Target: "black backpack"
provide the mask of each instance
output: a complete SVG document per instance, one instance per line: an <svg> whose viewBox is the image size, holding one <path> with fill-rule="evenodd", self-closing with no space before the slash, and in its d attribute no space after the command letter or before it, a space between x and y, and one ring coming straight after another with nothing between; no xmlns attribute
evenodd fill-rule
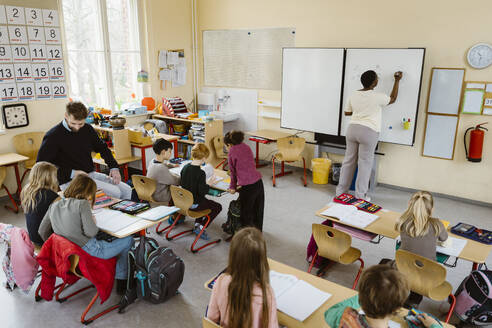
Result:
<svg viewBox="0 0 492 328"><path fill-rule="evenodd" d="M230 202L228 211L227 215L227 219L226 223L222 226L224 232L229 233L227 234L233 235L243 227L240 216L240 204L239 199L237 200L233 200Z"/></svg>
<svg viewBox="0 0 492 328"><path fill-rule="evenodd" d="M127 306L132 303L138 298L147 300L153 303L162 303L176 294L183 280L184 274L184 263L180 257L176 256L170 248L160 247L155 239L141 236L139 244L131 249L128 254L128 275L127 290L120 303L120 307L119 312L122 313Z"/></svg>

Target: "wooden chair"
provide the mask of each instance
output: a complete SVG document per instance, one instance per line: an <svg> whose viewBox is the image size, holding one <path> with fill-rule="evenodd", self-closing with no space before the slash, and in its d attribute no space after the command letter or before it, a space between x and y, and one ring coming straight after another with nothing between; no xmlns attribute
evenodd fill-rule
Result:
<svg viewBox="0 0 492 328"><path fill-rule="evenodd" d="M310 273L314 265L317 255L323 257L335 262L343 264L351 264L358 260L361 264L359 270L353 284L352 289L355 289L361 274L364 267L364 263L361 257L361 252L359 249L351 247L352 237L348 234L328 226L320 224L312 224L312 232L318 248L311 262L308 273ZM320 270L319 276L323 275L325 270Z"/></svg>
<svg viewBox="0 0 492 328"><path fill-rule="evenodd" d="M175 218L173 223L170 227L166 227L165 230L169 229L166 234L166 239L169 241L174 239L184 234L193 232L193 229L186 230L178 233L172 236L170 236L171 231L173 230L178 221L181 216L185 217L188 216L194 219L197 219L202 217L206 217L207 221L203 227L200 232L196 237L191 247L191 252L196 253L202 249L206 247L220 242L221 238L207 243L199 248L195 249L196 244L205 230L210 224L210 209L200 211L196 211L189 209L194 203L193 198L193 194L187 190L177 186L172 185L170 186L172 199L175 206L179 208L178 214Z"/></svg>
<svg viewBox="0 0 492 328"><path fill-rule="evenodd" d="M300 154L303 152L305 145L305 139L293 136L289 137L283 138L277 140L278 152L274 155L272 159L273 169L273 175L272 179L274 188L276 185L276 177L281 177L292 173L292 171L285 172L284 162L294 162L302 160L304 169L304 178L303 182L304 186L307 186L306 167L305 158ZM275 175L275 160L281 161L281 172Z"/></svg>
<svg viewBox="0 0 492 328"><path fill-rule="evenodd" d="M212 321L206 317L203 317L202 320L202 328L220 328L222 327Z"/></svg>
<svg viewBox="0 0 492 328"><path fill-rule="evenodd" d="M218 169L221 165L224 170L227 162L228 155L224 152L224 137L220 135L213 138L212 141L217 159L221 160L219 164L214 168Z"/></svg>
<svg viewBox="0 0 492 328"><path fill-rule="evenodd" d="M445 322L448 323L454 309L456 303L456 299L452 292L452 285L446 281L446 269L440 264L434 261L411 252L399 249L396 253L395 259L398 271L405 275L408 281L411 292L412 291L436 301L441 301L446 299L450 302L451 306L447 315Z"/></svg>
<svg viewBox="0 0 492 328"><path fill-rule="evenodd" d="M11 207L7 205L5 205L5 208L12 210L14 213L18 213L19 209L17 202L13 197L9 190L8 189L4 184L5 179L6 177L7 171L6 167L2 166L0 166L0 188L2 188L5 190L13 205L13 207Z"/></svg>
<svg viewBox="0 0 492 328"><path fill-rule="evenodd" d="M87 325L91 323L98 318L118 308L119 308L119 304L114 305L98 313L87 319L85 318L87 314L90 310L96 301L99 296L98 291L84 311L81 317L81 323ZM90 285L82 288L73 292L67 296L61 297L61 293L63 292L66 287L71 286L64 282L62 284L55 287L56 292L55 296L55 300L60 303L62 303L66 301L72 297L84 291L95 287L94 285ZM75 254L69 255L70 267L69 272L74 275L80 278L84 278L78 266L79 260L79 255ZM36 302L41 301L41 296L39 295L41 284L36 288L35 297Z"/></svg>
<svg viewBox="0 0 492 328"><path fill-rule="evenodd" d="M21 178L21 184L28 171L35 165L37 157L38 152L41 146L42 141L45 134L44 132L31 132L15 135L12 140L16 153L29 157L30 158L26 161L24 163L26 170L23 174Z"/></svg>
<svg viewBox="0 0 492 328"><path fill-rule="evenodd" d="M152 196L156 189L157 185L157 181L142 175L132 175L132 182L134 186L137 193L139 199L145 201L149 202L150 204L161 205L169 205L169 203L161 202L156 201ZM159 234L167 230L170 226L163 229L159 230L160 225L161 227L162 221L156 227L156 233Z"/></svg>

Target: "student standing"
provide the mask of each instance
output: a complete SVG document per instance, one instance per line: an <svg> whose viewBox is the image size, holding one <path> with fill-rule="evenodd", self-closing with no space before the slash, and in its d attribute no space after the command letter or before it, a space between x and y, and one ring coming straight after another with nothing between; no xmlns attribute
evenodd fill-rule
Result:
<svg viewBox="0 0 492 328"><path fill-rule="evenodd" d="M230 246L228 266L226 272L218 277L214 285L207 312L207 317L225 328L245 327L250 328L278 328L277 309L274 292L269 283L269 267L266 252L266 244L261 232L255 228L250 227L242 229L234 235Z"/></svg>
<svg viewBox="0 0 492 328"><path fill-rule="evenodd" d="M128 252L133 244L133 240L132 236L121 238L117 238L111 241L95 238L99 231L91 210L94 203L97 187L95 182L87 176L83 175L77 175L64 192L64 198L52 204L49 208L40 226L39 231L40 236L46 241L53 232L71 241L79 246L90 255L103 259L109 259L114 257L118 257L116 265L115 277L117 281L117 290L121 295L126 289L126 283L128 271Z"/></svg>
<svg viewBox="0 0 492 328"><path fill-rule="evenodd" d="M170 185L179 185L179 178L171 174L166 161L171 158L173 148L171 142L161 138L154 142L153 147L156 157L151 162L147 171L147 177L156 180L157 184L156 189L152 196L157 202L169 203L171 200Z"/></svg>
<svg viewBox="0 0 492 328"><path fill-rule="evenodd" d="M26 220L26 224L30 239L36 245L41 246L44 242L38 232L39 227L51 203L58 197L57 193L59 189L57 178L57 168L53 164L46 162L37 162L32 168L29 174L28 182L21 192L21 204L25 214Z"/></svg>
<svg viewBox="0 0 492 328"><path fill-rule="evenodd" d="M192 193L194 202L191 209L195 211L200 211L210 209L211 211L209 215L211 223L222 210L222 205L205 197L209 190L209 184L213 184L215 178L212 176L209 181L207 181L205 172L201 168L210 154L208 147L204 143L199 143L194 145L191 151L192 162L185 165L181 171L181 186ZM207 221L207 218L203 217L195 220L194 233L198 235L203 228ZM207 240L210 239L204 230L200 238Z"/></svg>
<svg viewBox="0 0 492 328"><path fill-rule="evenodd" d="M399 86L399 82L402 77L402 72L397 72L393 75L395 80L390 96L374 91L378 81L378 76L374 71L370 70L365 72L361 75L361 82L364 88L354 92L350 97L346 105L345 112L345 116L352 116L346 134L346 151L340 175L340 180L336 190L337 196L348 191L353 178L356 166L358 165L358 170L355 189L355 197L370 200L367 194L374 157L374 153L377 145L381 126L382 107L394 103L397 98Z"/></svg>
<svg viewBox="0 0 492 328"><path fill-rule="evenodd" d="M255 159L249 146L243 142L244 138L244 133L240 131L232 131L225 134L224 142L228 150L228 160L230 171L231 183L228 191L232 194L239 190L239 198L241 214L241 221L244 226L253 226L257 228L261 231L263 226L264 206L264 188L261 175L256 169Z"/></svg>

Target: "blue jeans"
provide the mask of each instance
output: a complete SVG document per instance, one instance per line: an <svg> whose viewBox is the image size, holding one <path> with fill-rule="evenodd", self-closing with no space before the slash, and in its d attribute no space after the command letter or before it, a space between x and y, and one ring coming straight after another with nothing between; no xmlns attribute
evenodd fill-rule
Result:
<svg viewBox="0 0 492 328"><path fill-rule="evenodd" d="M90 239L82 248L85 251L92 256L97 257L103 259L109 259L117 256L115 279L125 280L127 279L128 269L128 253L134 243L133 237L129 236L128 237L116 239L111 242L108 242L104 240L98 240L95 238Z"/></svg>

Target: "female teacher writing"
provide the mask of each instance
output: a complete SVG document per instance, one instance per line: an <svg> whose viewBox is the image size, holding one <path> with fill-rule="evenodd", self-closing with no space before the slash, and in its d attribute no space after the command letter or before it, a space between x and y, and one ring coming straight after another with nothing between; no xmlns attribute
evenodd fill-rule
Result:
<svg viewBox="0 0 492 328"><path fill-rule="evenodd" d="M358 172L356 182L355 197L370 200L367 194L374 157L374 153L378 141L381 125L382 107L391 104L395 102L398 94L399 82L402 77L402 71L395 72L394 77L395 81L390 96L372 90L377 86L378 80L377 74L374 71L370 70L365 72L361 75L361 81L363 89L355 91L350 97L346 105L344 112L346 116L351 116L351 120L346 132L346 151L341 171L339 183L336 190L337 196L348 191L353 178L356 165L358 165Z"/></svg>

